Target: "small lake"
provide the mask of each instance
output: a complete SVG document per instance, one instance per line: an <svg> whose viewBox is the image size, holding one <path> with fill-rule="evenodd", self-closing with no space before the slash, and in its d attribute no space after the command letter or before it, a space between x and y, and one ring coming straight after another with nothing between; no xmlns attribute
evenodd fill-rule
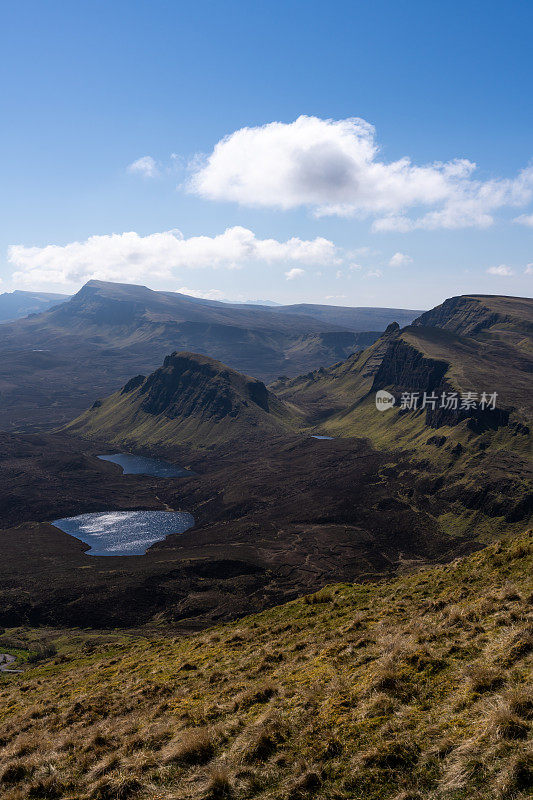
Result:
<svg viewBox="0 0 533 800"><path fill-rule="evenodd" d="M313 435L310 437L319 440L333 440L334 438L335 437L327 436L317 435Z"/></svg>
<svg viewBox="0 0 533 800"><path fill-rule="evenodd" d="M121 466L124 474L141 474L159 477L183 477L195 474L191 471L186 469L165 461L157 459L144 457L131 454L119 454L101 455L97 457L101 460L111 462Z"/></svg>
<svg viewBox="0 0 533 800"><path fill-rule="evenodd" d="M148 511L114 511L108 512L82 514L78 516L55 520L51 523L61 530L92 546L86 554L104 556L144 555L151 545L166 538L170 533L182 533L194 526L194 517L186 512Z"/></svg>

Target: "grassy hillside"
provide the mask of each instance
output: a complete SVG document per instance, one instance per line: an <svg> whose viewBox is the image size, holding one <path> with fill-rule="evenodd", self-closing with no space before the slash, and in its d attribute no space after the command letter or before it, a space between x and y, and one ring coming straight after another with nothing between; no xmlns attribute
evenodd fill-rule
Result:
<svg viewBox="0 0 533 800"><path fill-rule="evenodd" d="M221 363L205 356L189 353L174 353L165 359L163 366L148 377L140 376L131 380L122 390L97 403L80 417L65 427L66 431L90 438L94 436L116 444L132 447L187 445L199 450L210 446L283 434L288 430L294 415L289 406L269 392L262 382L233 370Z"/></svg>
<svg viewBox="0 0 533 800"><path fill-rule="evenodd" d="M292 603L180 640L147 636L137 639L65 635L18 630L5 633L28 649L56 645L57 655L19 675L0 676L0 781L3 799L58 798L173 800L216 798L414 800L429 798L453 800L518 800L529 797L533 779L533 692L530 681L533 662L533 536L529 532L451 564L411 574L377 585L336 585Z"/></svg>
<svg viewBox="0 0 533 800"><path fill-rule="evenodd" d="M531 461L531 432L533 418L530 388L533 365L533 301L521 297L455 297L423 315L412 325L401 330L393 326L369 348L344 362L291 380L278 381L270 387L282 398L301 408L308 420L335 437L366 436L375 447L384 450L406 449L427 475L427 483L435 501L450 500L456 505L454 514L441 514L440 523L453 535L466 532L478 536L481 530L497 532L496 518L501 516L505 523L528 519L533 509ZM402 392L434 393L451 392L497 393L497 410L492 414L473 411L456 415L422 410L407 411L399 408ZM393 393L397 401L393 408L382 413L375 408L375 391L383 388ZM480 513L486 517L480 525Z"/></svg>

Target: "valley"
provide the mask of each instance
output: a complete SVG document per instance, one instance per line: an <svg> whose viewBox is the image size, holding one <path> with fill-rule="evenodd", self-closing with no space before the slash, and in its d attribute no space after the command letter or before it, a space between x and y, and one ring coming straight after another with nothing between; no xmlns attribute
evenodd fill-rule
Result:
<svg viewBox="0 0 533 800"><path fill-rule="evenodd" d="M462 748L474 725L486 726L475 742L484 777L466 778L458 798L482 797L493 775L518 798L530 776L525 743L530 727L531 612L530 532L533 508L531 442L532 303L519 298L455 298L403 327L394 322L366 348L333 365L266 383L205 354L172 350L152 372L131 371L121 388L105 396L95 376L91 403L77 416L86 388L64 400L60 426L50 431L50 417L2 434L0 450L0 650L10 657L0 676L0 719L3 725L0 780L7 800L18 800L18 786L27 785L33 797L83 796L89 798L154 797L149 785L172 786L175 798L247 797L250 790L266 797L308 797L311 783L319 796L363 790L369 798L397 800L398 781L411 792L439 789L463 766ZM71 731L85 716L95 741L103 742L79 772L50 750L49 737L68 717ZM404 395L460 396L469 391L498 393L492 406L402 407ZM12 705L19 692L30 697L41 686L33 722L27 722L27 703ZM77 702L64 687L57 702L41 688L51 677L58 686L76 686ZM376 409L376 391L391 393L396 402L384 412ZM448 740L449 756L435 756L430 741ZM305 767L293 765L290 741L306 755ZM347 746L361 753L355 773L348 769ZM26 745L21 725L39 738L39 745ZM502 741L489 732L510 724ZM128 731L136 730L140 745L131 745ZM117 705L105 693L119 687ZM54 764L52 777L44 775L44 762ZM225 778L213 777L222 758ZM137 699L130 705L121 694L129 690ZM39 386L40 376L29 371L28 380ZM62 362L58 374L67 375L71 366ZM486 710L487 697L501 712ZM249 770L239 769L241 751Z"/></svg>
<svg viewBox="0 0 533 800"><path fill-rule="evenodd" d="M348 315L333 307L323 307L329 311L325 320L314 316L313 306L305 313L294 313L281 307L245 306L198 299L177 293L151 291L148 287L93 281L89 282L73 297L45 312L2 324L0 328L0 429L36 431L66 423L97 399L117 390L139 372L150 373L160 365L165 356L177 349L200 353L222 361L234 369L268 381L280 375L294 376L324 364L331 364L368 345L378 337L384 325L398 316L405 321L414 319L420 312L394 309L350 309Z"/></svg>
<svg viewBox="0 0 533 800"><path fill-rule="evenodd" d="M91 408L58 431L4 435L0 463L0 498L3 510L0 548L5 577L0 590L0 624L86 625L123 627L166 623L176 630L192 630L291 599L334 581L372 580L471 553L504 533L519 532L530 523L532 513L530 411L526 388L531 368L531 304L509 298L458 298L403 329L393 323L369 348L332 367L273 382L270 387L207 356L184 352L173 353L149 376L130 377L121 390L94 402ZM87 545L51 526L54 520L101 513L170 512L193 515L195 526L153 543L144 556L87 556ZM440 415L431 409L376 411L374 390L460 391L477 385L501 390L501 404L480 414L475 408ZM121 466L100 459L110 448L142 458L164 459L179 467L175 477L123 474Z"/></svg>

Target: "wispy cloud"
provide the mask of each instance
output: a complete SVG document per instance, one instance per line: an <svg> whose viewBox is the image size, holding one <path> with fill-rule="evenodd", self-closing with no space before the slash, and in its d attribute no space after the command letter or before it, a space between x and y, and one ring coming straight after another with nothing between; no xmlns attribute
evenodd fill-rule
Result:
<svg viewBox="0 0 533 800"><path fill-rule="evenodd" d="M533 214L528 215L524 214L519 216L514 220L514 221L519 224L529 227L533 227Z"/></svg>
<svg viewBox="0 0 533 800"><path fill-rule="evenodd" d="M404 253L400 252L396 252L391 258L389 262L389 266L395 267L404 266L408 264L412 263L413 259L408 255Z"/></svg>
<svg viewBox="0 0 533 800"><path fill-rule="evenodd" d="M304 270L300 268L293 268L284 273L286 274L285 275L287 280L293 280L297 278L303 277L305 274L305 270Z"/></svg>
<svg viewBox="0 0 533 800"><path fill-rule="evenodd" d="M150 178L157 177L159 174L159 168L155 159L150 156L143 156L128 165L127 169L130 173L137 174Z"/></svg>
<svg viewBox="0 0 533 800"><path fill-rule="evenodd" d="M497 266L492 266L487 269L487 273L492 275L504 277L511 276L515 274L511 267L502 264Z"/></svg>
<svg viewBox="0 0 533 800"><path fill-rule="evenodd" d="M175 290L179 293L187 295L195 298L222 301L227 299L225 294L223 291L216 289L209 289L205 290L186 287L183 286Z"/></svg>

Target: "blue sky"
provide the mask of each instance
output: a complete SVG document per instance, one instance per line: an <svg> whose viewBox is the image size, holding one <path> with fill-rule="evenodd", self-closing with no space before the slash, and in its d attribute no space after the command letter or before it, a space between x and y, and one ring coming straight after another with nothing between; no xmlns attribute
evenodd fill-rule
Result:
<svg viewBox="0 0 533 800"><path fill-rule="evenodd" d="M530 40L533 6L526 2L306 2L194 2L31 2L3 3L0 56L2 76L0 277L2 289L25 288L71 292L92 276L224 298L425 308L461 292L530 295L533 278L533 63Z"/></svg>

